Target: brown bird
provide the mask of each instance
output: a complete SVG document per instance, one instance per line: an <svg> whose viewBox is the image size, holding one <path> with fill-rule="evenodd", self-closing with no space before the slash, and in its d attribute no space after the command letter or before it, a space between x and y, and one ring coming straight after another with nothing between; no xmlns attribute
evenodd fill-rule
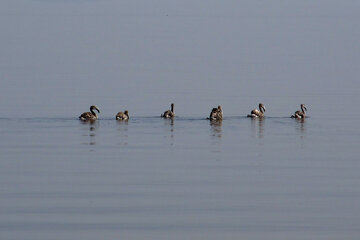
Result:
<svg viewBox="0 0 360 240"><path fill-rule="evenodd" d="M297 111L294 113L295 114L291 116L291 118L302 119L306 118L306 113L304 113L308 110L307 109L304 104L301 104L300 107L301 107L301 111Z"/></svg>
<svg viewBox="0 0 360 240"><path fill-rule="evenodd" d="M222 120L223 118L223 112L221 107L220 104L217 108L213 108L210 114L209 119L212 120Z"/></svg>
<svg viewBox="0 0 360 240"><path fill-rule="evenodd" d="M123 111L125 112L118 112L116 116L116 120L128 120L129 118L128 110Z"/></svg>
<svg viewBox="0 0 360 240"><path fill-rule="evenodd" d="M265 107L262 103L259 103L259 110L257 109L253 109L251 112L251 114L247 115L247 117L260 118L264 117Z"/></svg>
<svg viewBox="0 0 360 240"><path fill-rule="evenodd" d="M175 117L174 108L174 103L172 103L171 106L171 110L168 110L164 112L161 116L163 118L171 118Z"/></svg>
<svg viewBox="0 0 360 240"><path fill-rule="evenodd" d="M100 111L96 106L92 105L90 108L90 112L86 112L82 113L79 117L80 120L85 121L94 121L98 119L98 117L97 115L94 111L94 109L98 111L99 114L100 112Z"/></svg>

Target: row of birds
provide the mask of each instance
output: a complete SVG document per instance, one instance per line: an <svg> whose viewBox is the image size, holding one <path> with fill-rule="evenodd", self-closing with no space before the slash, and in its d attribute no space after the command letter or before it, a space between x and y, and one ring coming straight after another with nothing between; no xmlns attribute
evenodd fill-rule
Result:
<svg viewBox="0 0 360 240"><path fill-rule="evenodd" d="M82 113L79 117L80 120L85 121L94 121L98 119L98 117L95 111L93 110L95 110L99 113L100 113L100 109L93 105L90 108L90 112L86 112ZM264 117L264 113L266 110L264 104L260 103L259 105L259 109L253 109L250 114L247 115L247 117L256 118L262 118ZM208 119L211 120L222 120L223 118L223 111L220 105L216 108L213 108ZM304 104L300 105L301 110L296 111L291 117L291 118L302 119L306 118L306 113L307 109ZM172 102L170 110L166 110L161 116L163 118L175 118L174 105ZM127 110L123 111L125 112L118 112L116 116L116 120L128 120L129 118L129 114Z"/></svg>

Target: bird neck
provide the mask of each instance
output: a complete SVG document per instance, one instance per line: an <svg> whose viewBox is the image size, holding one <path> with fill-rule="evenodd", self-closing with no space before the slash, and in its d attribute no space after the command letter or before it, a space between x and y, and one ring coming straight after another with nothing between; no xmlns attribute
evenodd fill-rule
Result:
<svg viewBox="0 0 360 240"><path fill-rule="evenodd" d="M97 120L98 117L97 115L96 112L93 111L93 109L90 109L90 111L92 114L93 115L94 115Z"/></svg>

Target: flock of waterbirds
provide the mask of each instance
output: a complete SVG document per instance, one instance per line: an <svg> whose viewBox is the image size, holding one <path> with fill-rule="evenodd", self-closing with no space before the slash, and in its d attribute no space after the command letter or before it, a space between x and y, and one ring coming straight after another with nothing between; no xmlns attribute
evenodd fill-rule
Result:
<svg viewBox="0 0 360 240"><path fill-rule="evenodd" d="M79 117L80 120L85 121L94 121L98 119L98 116L94 110L95 110L99 113L100 113L100 109L93 105L90 108L90 112L86 112L82 113ZM260 103L259 104L259 109L253 109L247 116L247 117L254 118L263 118L266 110L264 104ZM221 106L220 105L216 108L213 108L208 119L211 120L215 121L222 120L223 118L223 111ZM300 119L305 119L306 117L306 113L307 109L304 104L300 105L301 110L296 111L291 117L291 118ZM171 108L170 110L166 110L162 115L161 113L161 118L166 118L171 119L175 117L174 107L174 103L171 104ZM116 115L115 119L118 120L125 120L125 121L129 119L129 115L128 110L123 111L125 112L118 112Z"/></svg>

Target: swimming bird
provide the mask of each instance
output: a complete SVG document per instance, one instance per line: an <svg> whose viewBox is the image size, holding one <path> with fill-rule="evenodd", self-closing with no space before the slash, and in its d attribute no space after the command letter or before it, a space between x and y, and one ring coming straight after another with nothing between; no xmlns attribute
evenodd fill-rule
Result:
<svg viewBox="0 0 360 240"><path fill-rule="evenodd" d="M260 118L264 117L265 107L262 103L259 103L259 110L257 109L253 109L251 112L251 114L247 115L247 117Z"/></svg>
<svg viewBox="0 0 360 240"><path fill-rule="evenodd" d="M116 116L116 120L128 120L129 118L128 110L123 111L125 112L118 112Z"/></svg>
<svg viewBox="0 0 360 240"><path fill-rule="evenodd" d="M163 118L173 118L175 116L174 109L174 103L172 103L171 106L171 110L168 110L164 112L161 116Z"/></svg>
<svg viewBox="0 0 360 240"><path fill-rule="evenodd" d="M220 104L217 108L213 108L210 114L209 119L212 120L222 120L223 118L223 112L221 107Z"/></svg>
<svg viewBox="0 0 360 240"><path fill-rule="evenodd" d="M291 118L302 119L306 118L306 113L304 112L308 110L307 109L304 104L301 104L300 107L301 107L301 111L297 111L294 113L295 114L291 116Z"/></svg>
<svg viewBox="0 0 360 240"><path fill-rule="evenodd" d="M98 111L99 114L100 112L100 111L96 106L92 105L90 108L90 112L86 112L82 113L79 117L80 120L85 121L89 121L87 120L94 121L98 119L98 118L97 114L94 111L94 109Z"/></svg>

